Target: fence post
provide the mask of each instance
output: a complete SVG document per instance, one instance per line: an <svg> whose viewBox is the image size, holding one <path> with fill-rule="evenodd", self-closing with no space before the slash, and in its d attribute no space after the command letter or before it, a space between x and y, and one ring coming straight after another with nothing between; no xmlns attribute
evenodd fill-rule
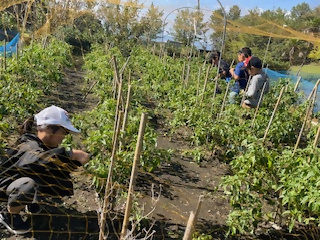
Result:
<svg viewBox="0 0 320 240"><path fill-rule="evenodd" d="M125 213L122 228L120 240L124 240L126 236L129 222L129 218L132 207L132 195L134 190L133 188L135 184L136 178L137 167L139 163L141 152L142 151L143 139L146 126L147 118L147 114L143 113L142 113L141 117L139 130L137 142L132 169L129 187L128 191L128 195L127 199Z"/></svg>

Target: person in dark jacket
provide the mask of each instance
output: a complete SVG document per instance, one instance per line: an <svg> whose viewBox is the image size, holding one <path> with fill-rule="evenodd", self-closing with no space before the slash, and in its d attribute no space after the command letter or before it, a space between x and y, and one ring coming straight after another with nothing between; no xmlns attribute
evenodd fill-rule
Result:
<svg viewBox="0 0 320 240"><path fill-rule="evenodd" d="M225 80L228 81L231 79L230 67L228 63L225 60L221 59L220 61L219 74L219 78L223 79L227 79ZM216 50L214 51L212 51L209 57L209 64L210 62L213 66L218 67L220 56L220 52Z"/></svg>
<svg viewBox="0 0 320 240"><path fill-rule="evenodd" d="M49 106L34 116L37 126L37 135L29 133L32 125L30 119L23 124L24 129L23 134L11 148L7 149L5 160L3 156L0 165L0 202L7 202L7 211L0 214L0 223L5 226L8 230L14 234L24 234L31 231L31 225L30 218L23 220L20 212L25 210L30 214L39 212L41 210L37 200L52 197L61 197L73 195L73 186L70 174L80 166L86 164L89 160L89 154L81 150L75 150L68 151L64 148L59 146L67 134L72 133L77 133L80 131L74 127L69 119L68 114L64 109L56 106Z"/></svg>

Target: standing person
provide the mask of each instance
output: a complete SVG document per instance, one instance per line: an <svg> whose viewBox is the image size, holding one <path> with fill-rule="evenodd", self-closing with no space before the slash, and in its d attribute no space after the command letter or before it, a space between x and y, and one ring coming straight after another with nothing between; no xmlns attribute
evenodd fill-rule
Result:
<svg viewBox="0 0 320 240"><path fill-rule="evenodd" d="M229 95L229 102L231 103L235 103L235 99L237 95L239 95L241 90L245 91L249 76L249 75L246 69L247 62L251 57L251 52L250 48L246 47L245 47L238 51L238 62L235 68L230 69L230 73L231 73L233 79L235 79L235 82L233 86Z"/></svg>
<svg viewBox="0 0 320 240"><path fill-rule="evenodd" d="M230 81L231 78L230 67L229 65L225 60L221 59L220 62L219 74L219 78L224 79L226 79L227 82ZM220 56L220 52L216 50L210 54L209 60L209 64L210 63L216 67L218 67Z"/></svg>
<svg viewBox="0 0 320 240"><path fill-rule="evenodd" d="M69 196L73 194L73 185L70 173L75 170L80 166L86 164L89 160L89 154L81 150L75 150L68 151L63 147L59 146L68 133L77 133L80 131L74 127L69 119L68 114L64 109L56 106L51 106L44 109L33 117L37 126L37 135L31 134L31 130L33 119L28 119L22 126L22 135L17 141L14 146L6 151L7 157L2 159L0 163L0 202L7 202L7 211L0 213L0 223L6 227L12 234L24 234L32 230L30 216L41 211L40 205L38 203L40 199L53 198L61 198L64 196ZM25 222L19 212L25 210L30 214Z"/></svg>
<svg viewBox="0 0 320 240"><path fill-rule="evenodd" d="M267 93L269 89L269 79L267 75L267 74L262 71L262 64L261 60L257 57L252 57L248 63L247 68L252 78L250 82L246 94L245 92L246 100L243 102L242 107L247 108L254 108L258 106L258 104L261 94L263 94ZM267 84L266 85L263 93L262 92L263 86L265 82Z"/></svg>

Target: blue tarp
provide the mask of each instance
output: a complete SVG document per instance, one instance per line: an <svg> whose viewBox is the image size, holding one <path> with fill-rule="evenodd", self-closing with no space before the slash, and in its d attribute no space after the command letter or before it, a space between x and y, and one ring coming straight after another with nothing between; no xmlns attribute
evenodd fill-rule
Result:
<svg viewBox="0 0 320 240"><path fill-rule="evenodd" d="M263 69L264 73L265 71L269 77L271 81L276 81L280 78L292 79L291 80L295 85L299 77L294 75L290 75L281 73L268 69ZM307 98L310 94L312 90L315 85L315 82L308 81L304 79L301 79L298 88L298 90L304 92L304 93ZM317 113L320 109L320 88L319 86L317 93L317 99L316 103L315 110Z"/></svg>
<svg viewBox="0 0 320 240"><path fill-rule="evenodd" d="M20 38L20 34L18 33L10 42L6 44L6 53L7 57L11 57L13 53L15 53L17 48L17 44L19 43ZM2 56L4 55L4 51L5 47L4 46L0 46L0 55Z"/></svg>

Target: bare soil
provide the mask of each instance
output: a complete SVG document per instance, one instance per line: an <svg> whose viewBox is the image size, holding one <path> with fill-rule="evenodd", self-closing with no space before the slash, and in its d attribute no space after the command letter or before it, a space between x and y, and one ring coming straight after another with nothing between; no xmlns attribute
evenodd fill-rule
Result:
<svg viewBox="0 0 320 240"><path fill-rule="evenodd" d="M227 216L230 210L228 201L218 187L222 177L230 172L229 166L213 155L199 165L195 163L190 158L183 156L182 152L193 147L185 140L188 134L188 129L183 129L175 135L168 134L168 130L160 115L152 122L158 133L158 147L164 149L173 149L173 154L170 162L163 162L155 172L149 173L140 171L137 178L135 191L137 195L136 200L144 211L143 215L148 215L148 220L142 221L140 228L149 232L134 239L140 239L154 231L153 239L182 239L189 216L191 211L195 211L198 203L199 197L202 196L202 202L196 227L197 231L211 235L215 239L226 239L225 234L226 229L225 225ZM81 167L78 172L73 174L74 182L74 196L67 198L62 202L50 202L43 206L42 213L33 215L33 231L25 236L11 236L6 230L0 229L0 238L11 240L17 239L48 240L87 239L91 240L98 239L99 230L97 212L99 208L99 203L96 192L91 184L91 179ZM82 59L77 56L74 60L76 66L65 70L65 77L63 81L57 88L53 95L48 98L49 103L61 106L71 113L79 113L91 109L97 104L97 100L90 93L85 100L86 90L90 86L84 85L83 73L80 68L82 63ZM119 239L120 226L122 222L122 214L109 216L107 224L108 239ZM277 238L264 238L268 240Z"/></svg>

